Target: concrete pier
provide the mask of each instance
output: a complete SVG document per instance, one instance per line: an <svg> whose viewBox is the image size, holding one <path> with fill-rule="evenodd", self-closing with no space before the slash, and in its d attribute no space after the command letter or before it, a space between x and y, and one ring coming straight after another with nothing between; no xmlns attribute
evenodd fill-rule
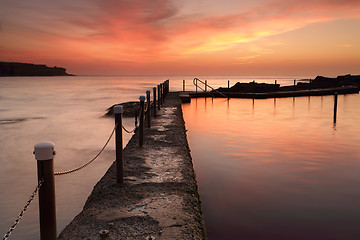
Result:
<svg viewBox="0 0 360 240"><path fill-rule="evenodd" d="M189 149L179 97L179 93L169 93L156 118L152 118L151 128L145 128L143 147L139 148L137 132L131 139L124 150L124 183L121 185L116 183L116 167L114 163L96 185L87 200L82 212L76 216L72 222L63 230L58 239L175 239L206 239L206 235L196 181Z"/></svg>
<svg viewBox="0 0 360 240"><path fill-rule="evenodd" d="M266 92L260 93L254 92L256 93L248 92L228 92L224 91L223 94L230 98L240 98L257 99L280 98L292 97L313 96L317 96L334 95L336 91L339 94L350 94L359 93L359 87L355 86L342 86L344 87L339 87L319 89L304 90L288 91ZM183 103L191 103L191 98L214 97L225 97L216 92L206 92L202 91L194 92L186 91L188 92L180 92L180 98Z"/></svg>

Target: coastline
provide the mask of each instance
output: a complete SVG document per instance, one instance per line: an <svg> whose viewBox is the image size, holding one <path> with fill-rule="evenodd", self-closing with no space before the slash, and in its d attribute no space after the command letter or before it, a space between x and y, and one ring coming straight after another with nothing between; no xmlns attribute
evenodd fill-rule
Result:
<svg viewBox="0 0 360 240"><path fill-rule="evenodd" d="M166 100L159 113L157 118L153 118L151 128L145 129L144 147L138 148L138 133L134 134L124 150L124 184L119 186L116 182L116 167L114 163L96 185L87 200L83 209L61 233L58 239L98 239L100 230L109 230L108 239L144 239L151 236L157 239L206 239L206 234L192 161L186 136L186 132L178 93L169 93Z"/></svg>

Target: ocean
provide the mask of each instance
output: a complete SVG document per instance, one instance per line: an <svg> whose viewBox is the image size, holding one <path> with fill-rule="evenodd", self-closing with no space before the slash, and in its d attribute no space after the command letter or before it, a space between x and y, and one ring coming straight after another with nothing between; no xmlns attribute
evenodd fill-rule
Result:
<svg viewBox="0 0 360 240"><path fill-rule="evenodd" d="M360 96L356 94L338 96L338 107L336 124L333 120L334 96L324 96L272 99L217 99L207 98L192 99L191 104L183 104L183 111L187 133L197 179L208 239L295 240L353 240L360 239L360 153L359 149L360 137Z"/></svg>
<svg viewBox="0 0 360 240"><path fill-rule="evenodd" d="M2 166L0 170L0 209L1 213L0 224L1 233L5 234L24 206L37 185L36 161L33 154L33 148L36 143L43 141L51 141L55 143L55 171L67 170L78 166L94 157L104 144L114 127L114 119L104 117L107 108L115 104L130 101L137 101L140 95L145 95L145 90L149 90L169 78L171 91L179 91L183 89L183 80L186 79L186 90L196 90L192 84L193 76L72 76L68 77L0 77L0 153L0 162ZM350 122L356 123L358 115L354 110L358 103L358 94L339 98L339 121L336 126L330 125L330 129L323 127L323 123L329 124L329 119L324 120L322 115L312 115L305 111L319 105L322 100L328 106L318 111L331 115L331 97L312 97L299 105L298 101L290 98L274 100L249 100L199 99L183 107L185 120L199 185L208 231L212 231L212 201L207 198L209 189L206 188L209 176L206 169L202 167L201 159L207 158L206 149L219 149L220 153L214 154L218 158L211 167L217 166L226 171L237 169L234 165L240 158L247 157L242 163L260 159L273 154L268 152L268 143L276 137L270 134L262 136L267 133L261 126L263 121L269 121L277 116L282 116L278 126L295 125L293 113L299 118L296 123L303 127L293 132L292 128L282 132L282 136L297 136L293 140L285 140L297 146L298 136L313 136L314 130L320 127L321 132L316 135L324 146L332 146L333 142L321 138L322 134L333 136L342 139L336 147L340 153L348 151L350 139L357 141L359 128ZM57 224L58 233L80 212L94 185L104 174L115 158L114 139L96 161L86 168L75 173L55 178L56 188ZM36 197L11 235L12 239L39 239L38 201ZM222 76L194 76L207 81L213 87L226 87L229 80L231 85L239 81L244 82L252 81L274 83L275 80L282 85L291 85L294 79L310 78L302 76L281 77L277 76L262 77ZM213 148L209 147L210 138L199 141L193 136L207 136L215 132L216 139L231 138L226 145L221 144ZM351 155L352 170L353 183L359 181L354 171L358 170L357 159ZM248 146L255 144L257 150L238 153L237 145ZM130 129L134 127L134 119L124 118L124 126ZM221 118L208 117L210 109L219 111ZM206 124L214 120L217 124L211 131ZM124 146L132 135L124 133ZM313 146L318 146L312 137L307 142ZM248 186L238 189L229 189L237 196L237 192ZM304 108L306 118L301 118L302 113L299 109ZM233 129L245 129L251 132L238 132ZM282 166L276 168L278 175L282 173ZM281 145L272 151L282 152ZM344 126L348 129L345 135L341 132ZM354 185L349 191L357 197L357 193L352 192ZM249 139L244 142L236 142L240 139ZM350 111L345 119L345 109ZM242 176L242 172L236 172L236 176ZM232 184L240 184L235 178ZM291 157L293 152L284 151ZM228 130L224 125L233 126ZM271 122L265 126L272 128ZM237 216L242 213L234 210ZM215 233L213 239L219 239ZM224 176L216 176L221 180ZM341 108L346 103L347 108ZM192 120L199 124L195 126ZM204 129L199 134L198 129ZM255 135L250 130L257 131Z"/></svg>

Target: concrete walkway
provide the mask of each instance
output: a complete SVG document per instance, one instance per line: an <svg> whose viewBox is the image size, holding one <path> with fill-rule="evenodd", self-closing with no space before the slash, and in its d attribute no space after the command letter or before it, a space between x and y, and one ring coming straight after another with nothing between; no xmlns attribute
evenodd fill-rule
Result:
<svg viewBox="0 0 360 240"><path fill-rule="evenodd" d="M123 185L118 185L116 181L115 164L111 166L101 180L97 183L87 201L82 212L63 230L58 239L100 239L99 233L102 229L110 231L106 239L206 239L206 235L192 162L186 135L181 106L178 93L169 93L167 99L159 112L157 118L152 118L152 124L150 129L145 129L144 147L138 148L138 134L134 135L124 150L125 179Z"/></svg>

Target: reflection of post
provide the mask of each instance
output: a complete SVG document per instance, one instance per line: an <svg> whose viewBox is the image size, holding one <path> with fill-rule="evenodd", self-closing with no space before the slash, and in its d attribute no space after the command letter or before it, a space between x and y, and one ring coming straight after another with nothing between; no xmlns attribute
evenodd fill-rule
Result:
<svg viewBox="0 0 360 240"><path fill-rule="evenodd" d="M274 98L274 115L276 115L276 98Z"/></svg>
<svg viewBox="0 0 360 240"><path fill-rule="evenodd" d="M230 105L229 107L230 103L229 105L230 98L228 98L227 101L227 114L229 114L229 109Z"/></svg>
<svg viewBox="0 0 360 240"><path fill-rule="evenodd" d="M337 106L338 98L338 94L339 93L335 92L334 97L334 113L333 118L334 116L333 122L336 123L337 115Z"/></svg>

